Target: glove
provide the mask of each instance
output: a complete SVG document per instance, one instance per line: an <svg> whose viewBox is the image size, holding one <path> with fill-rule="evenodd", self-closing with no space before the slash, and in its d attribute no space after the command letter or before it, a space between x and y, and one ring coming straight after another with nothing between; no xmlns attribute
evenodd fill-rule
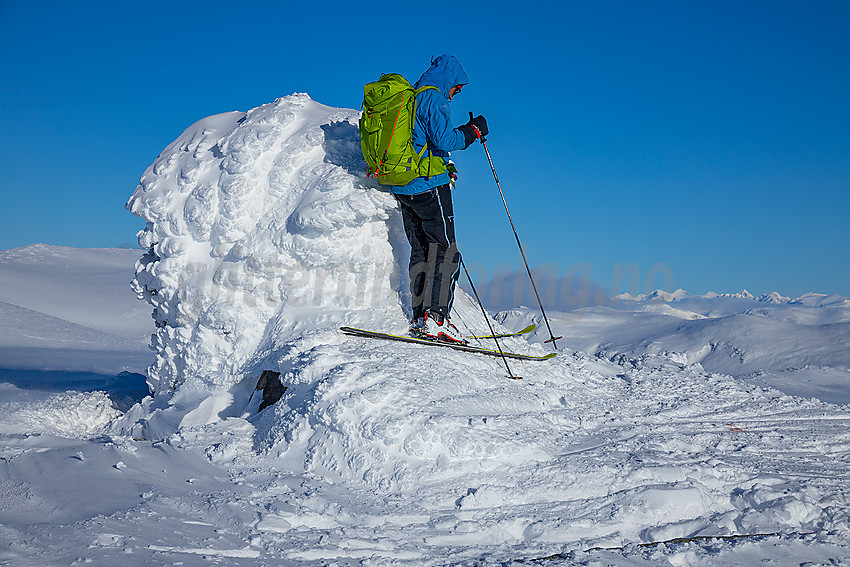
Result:
<svg viewBox="0 0 850 567"><path fill-rule="evenodd" d="M466 124L457 128L465 134L465 148L470 146L479 136L475 131L476 127L481 136L485 136L489 134L489 131L487 127L486 119L481 115L478 116L473 118Z"/></svg>
<svg viewBox="0 0 850 567"><path fill-rule="evenodd" d="M486 120L482 115L480 115L470 120L470 124L476 127L479 131L481 136L487 136L489 133Z"/></svg>

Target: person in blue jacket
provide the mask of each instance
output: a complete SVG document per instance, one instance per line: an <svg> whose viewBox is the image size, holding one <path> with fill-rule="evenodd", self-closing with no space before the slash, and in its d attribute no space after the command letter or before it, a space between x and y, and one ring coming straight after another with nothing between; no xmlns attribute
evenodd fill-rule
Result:
<svg viewBox="0 0 850 567"><path fill-rule="evenodd" d="M449 317L454 297L454 287L460 272L460 255L455 242L454 217L450 185L453 173L452 168L447 172L432 176L418 177L406 185L392 187L401 209L405 231L411 246L411 254L409 266L413 314L412 332L432 338L454 342L463 342L463 335L450 321ZM478 137L489 134L484 116L477 116L468 123L454 128L449 104L468 82L468 77L458 60L452 55L441 55L433 60L429 69L424 72L414 88L433 85L437 89L426 89L417 95L415 120L412 136L414 147L418 153L426 144L432 155L442 157L449 165L450 151L468 148Z"/></svg>

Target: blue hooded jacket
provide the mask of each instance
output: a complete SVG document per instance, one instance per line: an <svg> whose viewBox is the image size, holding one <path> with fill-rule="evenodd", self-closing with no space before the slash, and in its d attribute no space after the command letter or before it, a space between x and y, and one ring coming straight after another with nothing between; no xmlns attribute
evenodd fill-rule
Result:
<svg viewBox="0 0 850 567"><path fill-rule="evenodd" d="M430 68L423 73L415 87L433 86L440 90L428 89L417 95L417 104L415 122L412 134L413 145L417 152L421 151L426 142L433 155L443 157L447 162L450 151L466 148L466 141L464 133L453 126L448 95L450 89L455 86L468 84L468 77L458 60L453 56L444 54L434 59ZM447 172L439 175L428 177L418 177L406 185L393 187L393 193L410 195L421 193L451 182Z"/></svg>

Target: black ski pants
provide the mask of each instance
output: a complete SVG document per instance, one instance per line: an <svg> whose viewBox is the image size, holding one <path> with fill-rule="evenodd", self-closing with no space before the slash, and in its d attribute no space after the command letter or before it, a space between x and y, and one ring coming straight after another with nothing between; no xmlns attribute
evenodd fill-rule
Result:
<svg viewBox="0 0 850 567"><path fill-rule="evenodd" d="M423 315L426 310L439 311L445 318L449 315L454 297L454 287L460 272L460 255L455 240L454 219L451 190L448 184L419 194L411 195L396 195L402 213L405 231L411 246L411 254L409 268L413 313L414 319Z"/></svg>

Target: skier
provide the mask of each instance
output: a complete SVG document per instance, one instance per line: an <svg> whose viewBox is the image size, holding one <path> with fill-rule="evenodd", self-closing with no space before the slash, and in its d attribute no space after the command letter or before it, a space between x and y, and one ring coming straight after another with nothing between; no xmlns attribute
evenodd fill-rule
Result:
<svg viewBox="0 0 850 567"><path fill-rule="evenodd" d="M468 148L480 135L485 137L488 133L486 119L479 115L460 127L453 127L449 104L468 82L468 78L459 61L453 56L445 54L434 59L429 69L423 73L415 87L432 86L437 88L424 90L417 95L415 119L412 135L413 146L417 152L427 145L431 155L444 158L449 170L438 175L417 177L406 185L391 187L401 209L405 231L411 246L409 267L413 314L412 333L451 342L464 342L462 334L449 320L454 294L454 287L460 272L460 255L455 242L454 217L450 185L456 177L456 170L449 159L450 151Z"/></svg>

